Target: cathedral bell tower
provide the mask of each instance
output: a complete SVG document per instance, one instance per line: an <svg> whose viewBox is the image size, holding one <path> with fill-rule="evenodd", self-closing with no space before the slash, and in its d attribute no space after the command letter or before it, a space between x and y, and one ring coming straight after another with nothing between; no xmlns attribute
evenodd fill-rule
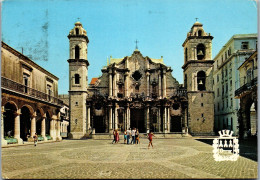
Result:
<svg viewBox="0 0 260 180"><path fill-rule="evenodd" d="M70 44L70 56L68 60L69 66L69 95L70 117L70 128L71 138L75 139L79 139L83 137L86 133L86 113L87 115L86 108L87 89L88 81L88 69L89 63L87 59L87 46L89 41L87 35L86 31L80 22L76 22L74 27L69 33L68 37Z"/></svg>
<svg viewBox="0 0 260 180"><path fill-rule="evenodd" d="M187 90L188 100L188 110L187 115L189 132L193 135L209 135L214 134L213 130L214 122L214 94L212 81L213 79L213 65L214 61L212 59L212 41L213 37L209 34L205 32L201 23L195 22L190 31L187 35L187 37L183 44L184 52L184 64L182 67L184 71L184 85Z"/></svg>

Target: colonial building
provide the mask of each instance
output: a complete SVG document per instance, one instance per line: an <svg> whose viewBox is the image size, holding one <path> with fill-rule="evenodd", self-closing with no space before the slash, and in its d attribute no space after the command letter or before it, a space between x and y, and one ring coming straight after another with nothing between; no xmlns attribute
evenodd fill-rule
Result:
<svg viewBox="0 0 260 180"><path fill-rule="evenodd" d="M1 122L2 120L2 145L6 145L8 143L23 143L23 141L30 141L36 132L39 136L39 140L60 140L60 106L62 102L58 98L58 78L32 61L21 53L12 48L3 42L2 41L1 56L1 71L2 109Z"/></svg>
<svg viewBox="0 0 260 180"><path fill-rule="evenodd" d="M235 92L235 98L240 99L240 108L238 112L238 116L239 134L242 137L246 138L249 136L256 136L258 131L257 124L258 124L257 119L257 105L258 101L257 94L257 82L258 74L257 65L258 61L257 56L257 51L256 51L238 68L239 72L239 78L240 86Z"/></svg>
<svg viewBox="0 0 260 180"><path fill-rule="evenodd" d="M213 88L215 95L214 101L215 107L215 131L225 129L229 129L233 131L234 135L238 135L238 118L237 114L240 107L239 104L239 99L235 99L235 92L240 86L239 74L238 67L255 51L257 42L257 34L239 34L231 37L231 38L223 47L219 52L214 59Z"/></svg>
<svg viewBox="0 0 260 180"><path fill-rule="evenodd" d="M60 123L61 129L60 127L61 136L62 138L66 138L68 137L69 129L69 95L65 94L61 94L58 96L61 101L63 101L62 108L61 106L60 113Z"/></svg>
<svg viewBox="0 0 260 180"><path fill-rule="evenodd" d="M213 134L214 115L212 81L212 76L211 41L213 37L206 33L203 29L202 25L196 21L183 44L185 51L185 63L183 67L185 80L185 87L179 84L177 80L171 74L172 70L170 66L165 65L162 58L156 59L145 56L136 48L130 56L126 56L122 58L114 58L110 57L108 64L102 68L102 76L92 79L89 86L87 88L87 74L89 63L87 59L87 46L89 41L86 32L83 28L81 23L77 22L68 36L70 43L70 59L68 60L70 72L70 113L71 132L72 138L81 138L87 135L91 131L97 133L112 133L113 129L118 129L122 131L129 128L137 128L142 133L146 133L150 131L166 134L176 132L180 132L196 134Z"/></svg>
<svg viewBox="0 0 260 180"><path fill-rule="evenodd" d="M213 132L214 118L214 94L212 84L212 69L214 61L212 59L212 41L213 37L208 33L205 32L202 23L196 22L188 33L186 39L183 44L184 52L184 63L183 67L184 75L184 86L187 90L188 100L188 111L187 117L190 130L189 133L197 135L210 135L214 134Z"/></svg>

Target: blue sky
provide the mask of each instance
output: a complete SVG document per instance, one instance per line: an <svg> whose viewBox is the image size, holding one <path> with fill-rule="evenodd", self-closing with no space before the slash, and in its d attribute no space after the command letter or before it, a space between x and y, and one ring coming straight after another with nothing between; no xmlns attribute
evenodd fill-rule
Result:
<svg viewBox="0 0 260 180"><path fill-rule="evenodd" d="M74 23L80 18L80 21L87 32L88 37L90 41L88 47L88 59L90 63L89 70L89 83L91 78L100 76L102 66L106 65L108 57L120 58L131 55L135 48L135 40L139 40L138 48L144 56L148 56L151 58L159 58L163 56L164 62L167 66L171 66L173 70L172 75L181 83L183 83L183 71L181 67L184 61L182 44L186 37L187 33L195 22L195 17L203 24L204 30L214 36L212 50L213 58L227 41L235 34L257 33L257 13L256 2L251 0L138 0L5 0L2 5L2 40L12 47L21 52L23 48L23 53L50 72L59 77L59 94L64 94L68 93L69 85L68 69L69 47L68 33L74 27Z"/></svg>

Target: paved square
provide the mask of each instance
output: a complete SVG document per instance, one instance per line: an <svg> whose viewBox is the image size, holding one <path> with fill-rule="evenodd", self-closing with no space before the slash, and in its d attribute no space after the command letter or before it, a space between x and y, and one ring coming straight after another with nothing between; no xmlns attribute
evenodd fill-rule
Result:
<svg viewBox="0 0 260 180"><path fill-rule="evenodd" d="M229 161L223 162L218 162L214 161L212 151L213 149L211 145L192 138L174 139L154 139L154 148L147 150L148 139L141 139L141 145L126 145L121 141L117 144L111 144L111 140L64 140L61 142L38 144L36 148L32 145L2 148L2 174L3 178L22 179L33 178L50 179L59 179L64 178L75 179L79 178L83 179L92 178L108 178L112 179L121 178L151 178L155 179L162 178L182 178L186 179L193 178L257 178L257 161L251 159L241 155L238 160L234 162ZM252 148L244 146L245 149L252 149ZM256 158L256 154L250 154ZM211 142L211 140L206 141Z"/></svg>

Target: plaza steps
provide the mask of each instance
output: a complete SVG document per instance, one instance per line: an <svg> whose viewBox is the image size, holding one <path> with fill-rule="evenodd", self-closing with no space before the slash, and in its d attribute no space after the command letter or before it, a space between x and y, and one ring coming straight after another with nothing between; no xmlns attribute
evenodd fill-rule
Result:
<svg viewBox="0 0 260 180"><path fill-rule="evenodd" d="M188 134L176 133L154 133L155 137L154 136L155 140L157 138L161 139L168 138L188 138L192 137L192 136ZM100 140L104 139L108 139L112 140L113 139L113 135L108 133L95 133L97 134L93 134L89 135L89 138L92 139L96 139ZM140 138L147 138L147 133L141 133L139 134ZM124 135L121 133L120 132L119 138L120 140L124 139Z"/></svg>

